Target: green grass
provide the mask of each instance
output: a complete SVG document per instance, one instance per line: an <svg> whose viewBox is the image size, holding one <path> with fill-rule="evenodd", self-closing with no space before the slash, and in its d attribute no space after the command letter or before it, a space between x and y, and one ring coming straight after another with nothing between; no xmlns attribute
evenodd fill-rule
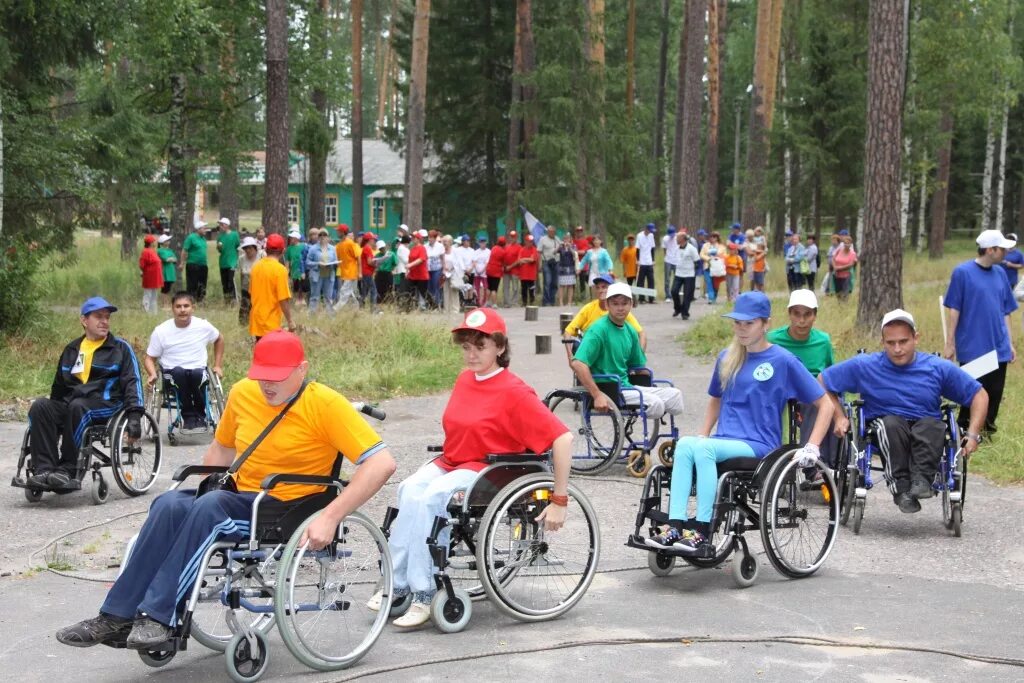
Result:
<svg viewBox="0 0 1024 683"><path fill-rule="evenodd" d="M921 333L920 351L939 352L944 347L938 299L945 291L950 271L955 265L973 256L972 244L957 241L941 260L931 261L924 256L909 253L905 255L904 280L904 308L913 314ZM1024 483L1024 358L1009 367L998 423L1001 430L990 443L986 443L970 461L974 470L999 483ZM838 359L848 358L862 348L872 351L880 350L880 333L877 329L862 331L854 326L858 295L854 293L847 302L841 303L833 297L819 297L819 309L816 326L831 335ZM715 355L728 344L732 331L730 320L714 315L703 318L681 337L682 347L689 355L708 357ZM788 302L781 259L772 263L768 288L773 310L772 327L788 324L785 310ZM1024 352L1024 341L1014 315L1014 343L1020 352ZM729 311L728 306L718 306L715 313Z"/></svg>
<svg viewBox="0 0 1024 683"><path fill-rule="evenodd" d="M450 341L449 327L430 315L401 315L388 312L375 316L349 309L332 316L310 317L302 307L295 314L312 368L311 376L345 393L354 400L377 400L404 395L421 395L450 389L461 366L461 355ZM74 260L54 258L39 278L50 307L20 335L4 337L0 350L0 402L20 401L18 415L23 418L28 399L49 393L58 354L66 343L82 333L76 309L86 297L101 294L121 308L112 318L112 332L130 342L140 357L144 354L153 326L171 315L167 303L161 316L147 316L141 309L141 291L135 263L120 260L118 240L80 234ZM225 374L227 388L245 374L252 353L247 330L238 324L236 309L221 304L219 276L211 267L210 298L196 313L214 323L226 339ZM211 263L216 263L215 252L211 246Z"/></svg>

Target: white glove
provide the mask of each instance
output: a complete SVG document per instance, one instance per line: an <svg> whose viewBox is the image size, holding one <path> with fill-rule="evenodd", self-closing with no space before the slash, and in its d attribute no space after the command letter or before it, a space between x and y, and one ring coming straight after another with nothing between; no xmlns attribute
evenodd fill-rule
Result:
<svg viewBox="0 0 1024 683"><path fill-rule="evenodd" d="M792 457L793 460L797 461L799 467L804 468L813 467L816 463L820 456L820 450L818 446L811 443L808 443L800 449L796 451Z"/></svg>

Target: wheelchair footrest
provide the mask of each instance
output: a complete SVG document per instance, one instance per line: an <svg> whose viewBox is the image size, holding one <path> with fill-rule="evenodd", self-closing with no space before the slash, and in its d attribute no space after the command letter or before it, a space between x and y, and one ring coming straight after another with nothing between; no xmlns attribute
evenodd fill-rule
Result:
<svg viewBox="0 0 1024 683"><path fill-rule="evenodd" d="M714 558L716 554L716 548L712 545L707 545L701 553L696 553L674 548L658 548L647 545L644 541L644 537L634 534L629 536L625 544L626 546L641 549L650 552L656 552L675 557L686 557L706 559Z"/></svg>

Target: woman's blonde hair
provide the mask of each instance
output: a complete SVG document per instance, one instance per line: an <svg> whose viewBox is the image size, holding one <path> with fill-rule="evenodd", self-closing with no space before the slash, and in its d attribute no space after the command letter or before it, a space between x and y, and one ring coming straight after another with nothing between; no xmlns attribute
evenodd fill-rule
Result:
<svg viewBox="0 0 1024 683"><path fill-rule="evenodd" d="M719 381L723 390L727 389L734 380L737 374L746 361L748 354L746 347L741 344L734 336L723 357L719 365ZM769 318L758 318L767 326Z"/></svg>

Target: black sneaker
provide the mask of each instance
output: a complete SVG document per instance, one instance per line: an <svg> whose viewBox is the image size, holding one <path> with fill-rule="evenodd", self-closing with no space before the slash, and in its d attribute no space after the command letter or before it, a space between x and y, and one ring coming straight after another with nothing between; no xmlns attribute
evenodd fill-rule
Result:
<svg viewBox="0 0 1024 683"><path fill-rule="evenodd" d="M50 486L48 479L50 473L46 472L39 472L32 475L27 478L27 484L32 488L46 490L50 490Z"/></svg>
<svg viewBox="0 0 1024 683"><path fill-rule="evenodd" d="M47 482L50 487L54 489L64 489L69 488L72 486L70 477L64 472L58 470L47 474Z"/></svg>
<svg viewBox="0 0 1024 683"><path fill-rule="evenodd" d="M136 620L127 638L126 648L140 650L149 649L162 644L171 639L173 635L173 629L148 617L143 617Z"/></svg>
<svg viewBox="0 0 1024 683"><path fill-rule="evenodd" d="M81 621L73 625L63 628L56 633L56 639L61 643L69 646L82 648L126 639L133 626L133 620L120 618L101 614L96 617Z"/></svg>
<svg viewBox="0 0 1024 683"><path fill-rule="evenodd" d="M921 511L921 503L908 492L903 492L895 495L894 500L901 512L908 513L915 513Z"/></svg>
<svg viewBox="0 0 1024 683"><path fill-rule="evenodd" d="M912 497L920 500L930 498L934 496L934 491L932 487L931 482L924 477L913 477L911 487L909 493Z"/></svg>
<svg viewBox="0 0 1024 683"><path fill-rule="evenodd" d="M802 491L810 491L820 488L825 482L822 472L815 468L809 476L805 474L805 478L799 485L799 489Z"/></svg>
<svg viewBox="0 0 1024 683"><path fill-rule="evenodd" d="M676 529L670 526L660 533L649 538L645 539L645 544L651 547L663 549L668 549L683 538L682 534Z"/></svg>
<svg viewBox="0 0 1024 683"><path fill-rule="evenodd" d="M683 531L681 539L673 544L673 548L684 552L690 554L705 556L709 547L709 541L701 532L687 529Z"/></svg>

